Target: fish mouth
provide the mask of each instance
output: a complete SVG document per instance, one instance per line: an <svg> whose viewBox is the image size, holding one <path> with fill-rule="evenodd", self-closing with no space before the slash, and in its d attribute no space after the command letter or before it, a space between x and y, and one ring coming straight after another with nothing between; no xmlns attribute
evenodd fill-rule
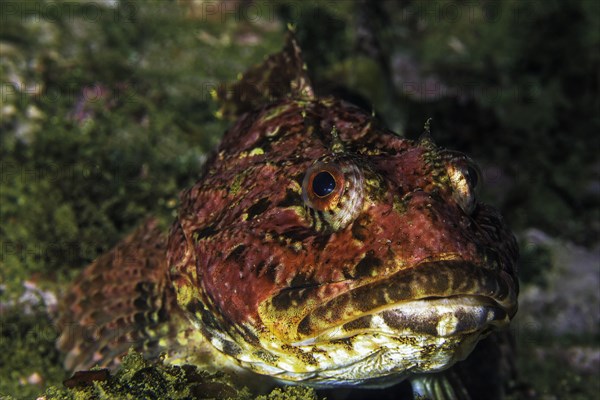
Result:
<svg viewBox="0 0 600 400"><path fill-rule="evenodd" d="M506 272L460 260L445 260L420 263L412 268L399 271L388 277L352 287L352 283L339 282L300 288L289 288L278 296L293 296L295 300L289 307L277 308L277 295L261 305L260 315L269 314L270 330L288 343L303 344L342 339L364 333L379 333L396 337L422 335L445 337L477 333L482 334L507 324L517 311L517 290L515 280ZM337 294L327 297L327 293L332 293L331 286L338 287Z"/></svg>
<svg viewBox="0 0 600 400"><path fill-rule="evenodd" d="M511 320L506 310L491 299L482 296L459 295L455 296L438 298L434 297L405 302L393 305L385 309L366 314L342 325L329 328L310 338L292 344L298 346L341 340L363 334L376 334L394 337L427 336L446 338L457 336L466 336L474 334L483 336L495 329L507 325Z"/></svg>

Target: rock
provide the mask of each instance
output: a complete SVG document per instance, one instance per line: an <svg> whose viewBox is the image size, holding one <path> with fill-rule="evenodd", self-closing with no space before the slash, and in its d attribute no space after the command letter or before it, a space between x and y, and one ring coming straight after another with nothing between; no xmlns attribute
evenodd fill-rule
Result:
<svg viewBox="0 0 600 400"><path fill-rule="evenodd" d="M545 248L549 255L549 265L537 273L542 275L537 277L534 284L524 284L519 297L520 307L516 322L517 328L523 332L534 332L545 336L582 335L599 335L600 328L600 246L589 249L550 237L537 229L529 229L521 235L524 242L524 252L528 251L527 246ZM536 264L522 265L522 268L535 268Z"/></svg>

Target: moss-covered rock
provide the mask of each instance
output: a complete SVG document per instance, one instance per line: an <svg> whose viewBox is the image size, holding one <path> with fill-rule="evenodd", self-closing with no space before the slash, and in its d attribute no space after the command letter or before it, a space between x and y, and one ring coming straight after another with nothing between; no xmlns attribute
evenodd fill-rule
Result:
<svg viewBox="0 0 600 400"><path fill-rule="evenodd" d="M123 358L123 363L114 375L110 375L102 370L92 370L73 377L66 382L69 388L52 387L46 390L45 400L79 400L88 399L99 400L122 399L170 399L174 400L195 399L231 399L248 400L252 399L263 400L318 400L314 390L302 387L291 387L277 388L265 395L255 396L247 388L236 386L227 375L222 373L210 374L190 365L176 366L166 365L161 362L152 363L144 359L140 353L131 352Z"/></svg>

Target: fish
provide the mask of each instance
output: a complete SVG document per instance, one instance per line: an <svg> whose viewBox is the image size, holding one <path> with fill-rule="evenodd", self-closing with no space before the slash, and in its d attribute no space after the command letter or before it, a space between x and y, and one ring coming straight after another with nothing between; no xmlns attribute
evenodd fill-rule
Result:
<svg viewBox="0 0 600 400"><path fill-rule="evenodd" d="M498 211L478 199L481 176L477 164L463 153L436 146L427 126L420 138L412 141L388 129L373 113L343 99L316 95L294 34L289 32L283 49L247 71L233 84L221 86L215 93L221 104L220 115L235 120L206 162L196 184L182 191L177 216L168 230L155 219L149 219L110 250L93 261L70 286L61 302L57 346L65 355L65 368L74 371L97 366L115 368L131 346L152 360L161 357L165 363L195 365L205 369L227 371L233 375L322 388L348 387L383 388L410 381L415 398L446 399L477 398L465 382L485 369L497 377L501 355L499 344L518 308L518 243ZM500 383L480 383L488 399L501 394ZM483 342L493 356L469 362Z"/></svg>

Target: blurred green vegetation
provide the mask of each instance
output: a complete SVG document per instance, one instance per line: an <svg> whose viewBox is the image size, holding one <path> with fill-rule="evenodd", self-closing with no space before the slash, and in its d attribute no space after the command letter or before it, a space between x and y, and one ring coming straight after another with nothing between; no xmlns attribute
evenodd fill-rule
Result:
<svg viewBox="0 0 600 400"><path fill-rule="evenodd" d="M172 219L179 190L194 182L207 151L214 147L227 124L214 118L215 107L209 92L221 81L234 79L237 73L280 46L279 31L265 31L251 52L232 42L232 36L244 34L243 27L230 23L223 32L221 21L199 25L197 21L185 18L185 11L172 4L156 2L143 6L124 2L112 8L93 3L28 1L11 3L14 11L5 15L1 33L3 58L2 67L2 189L1 194L2 282L15 287L34 273L47 274L80 267L114 244L126 232L151 213Z"/></svg>
<svg viewBox="0 0 600 400"><path fill-rule="evenodd" d="M0 312L0 352L2 356L0 362L0 398L4 399L4 395L11 395L26 399L36 398L47 384L55 384L62 381L65 377L65 372L60 363L60 356L54 345L57 334L46 312L38 308L26 316L21 310L15 309Z"/></svg>
<svg viewBox="0 0 600 400"><path fill-rule="evenodd" d="M26 279L54 292L83 266L111 246L148 215L159 215L167 224L176 213L178 191L194 182L208 151L215 146L229 122L217 120L209 91L281 47L287 22L293 22L318 93L335 94L372 110L391 127L412 139L421 133L425 119L433 117L432 134L439 144L468 153L481 163L488 182L483 198L500 208L516 231L535 226L551 234L588 246L597 244L600 231L599 183L600 117L599 78L600 14L596 0L474 2L418 1L394 2L306 1L256 2L155 1L147 2L85 2L32 0L24 2L3 1L0 29L0 159L0 302L18 302ZM24 345L31 350L22 370L0 361L0 393L28 397L41 388L14 383L34 372L44 375L44 383L59 382L58 357L46 340ZM0 323L27 333L39 312L18 318L0 308ZM3 355L19 352L3 341ZM551 387L558 397L573 388ZM530 271L523 276L534 283L540 277ZM580 381L576 390L587 390Z"/></svg>

